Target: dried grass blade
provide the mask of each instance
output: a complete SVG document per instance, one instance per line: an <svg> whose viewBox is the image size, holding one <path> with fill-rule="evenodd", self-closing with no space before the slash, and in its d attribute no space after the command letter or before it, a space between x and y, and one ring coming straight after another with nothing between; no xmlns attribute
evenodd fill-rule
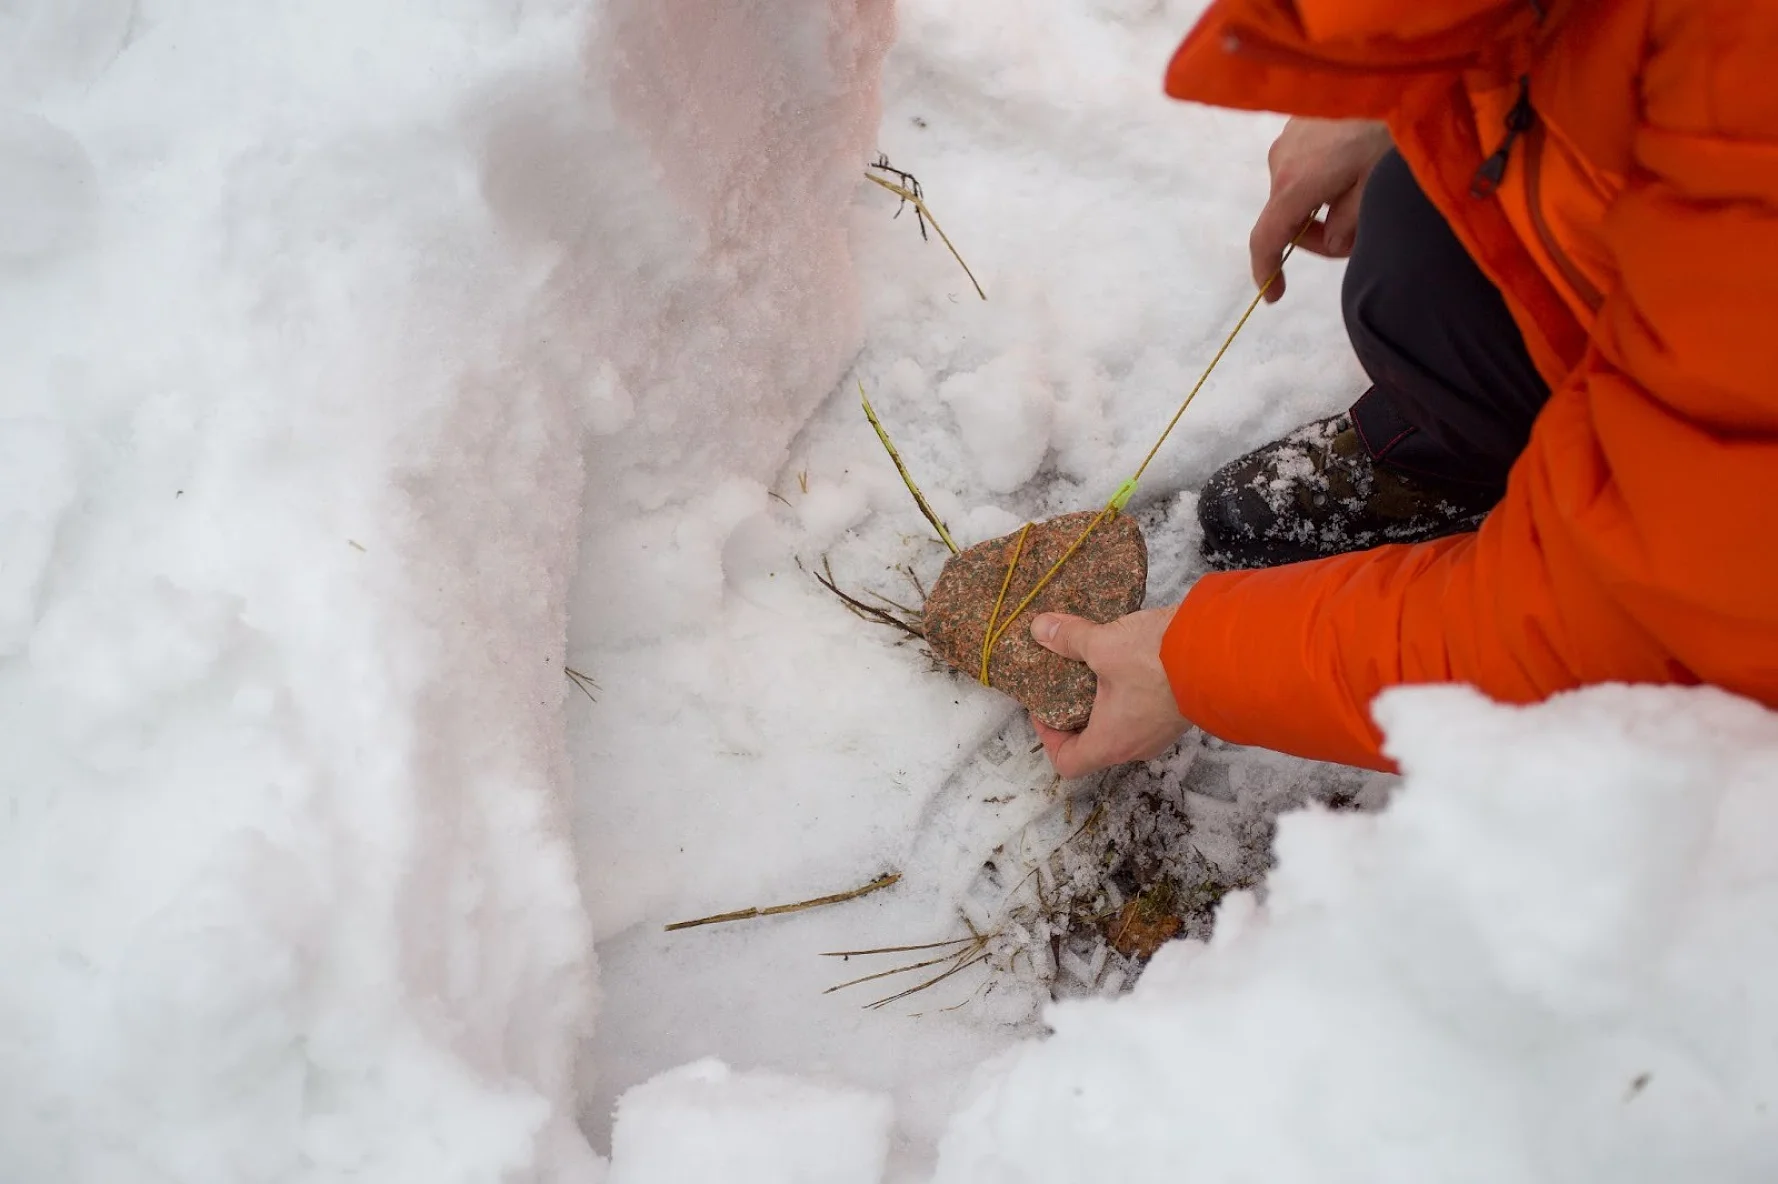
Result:
<svg viewBox="0 0 1778 1184"><path fill-rule="evenodd" d="M665 930L669 932L700 926L785 914L851 901L892 886L901 879L901 873L893 872L885 874L858 888L784 905L739 910L666 925Z"/></svg>
<svg viewBox="0 0 1778 1184"><path fill-rule="evenodd" d="M915 970L951 962L960 957L964 956L971 951L965 950L957 953L910 964L862 976L825 989L822 994L831 994L849 987L909 972Z"/></svg>
<svg viewBox="0 0 1778 1184"><path fill-rule="evenodd" d="M831 571L830 561L823 557L823 567L825 574L811 572L812 577L841 601L850 612L864 620L893 627L914 638L924 640L923 632L892 614L860 601L840 589Z"/></svg>
<svg viewBox="0 0 1778 1184"><path fill-rule="evenodd" d="M875 412L861 381L858 385L862 406L868 420L891 459L922 514L934 528L954 556L959 550L946 526L933 509L913 479L893 442Z"/></svg>
<svg viewBox="0 0 1778 1184"><path fill-rule="evenodd" d="M866 1005L865 1009L879 1009L889 1004L932 987L962 971L987 960L990 955L984 952L922 983L896 994Z"/></svg>
<svg viewBox="0 0 1778 1184"><path fill-rule="evenodd" d="M868 171L864 175L871 181L914 206L917 212L930 224L963 270L981 299L986 302L987 297L983 288L957 249L945 233L922 196L907 187L888 180Z"/></svg>
<svg viewBox="0 0 1778 1184"><path fill-rule="evenodd" d="M845 958L890 953L912 952L944 948L949 946L969 944L982 939L978 936L968 937L938 942L845 951L824 952L819 956Z"/></svg>

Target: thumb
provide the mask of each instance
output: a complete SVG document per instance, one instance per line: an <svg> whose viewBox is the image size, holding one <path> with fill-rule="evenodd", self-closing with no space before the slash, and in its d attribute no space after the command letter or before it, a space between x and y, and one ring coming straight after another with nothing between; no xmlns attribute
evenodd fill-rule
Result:
<svg viewBox="0 0 1778 1184"><path fill-rule="evenodd" d="M1099 626L1085 618L1059 613L1041 614L1033 620L1031 628L1033 638L1045 648L1064 657L1084 662L1088 636Z"/></svg>

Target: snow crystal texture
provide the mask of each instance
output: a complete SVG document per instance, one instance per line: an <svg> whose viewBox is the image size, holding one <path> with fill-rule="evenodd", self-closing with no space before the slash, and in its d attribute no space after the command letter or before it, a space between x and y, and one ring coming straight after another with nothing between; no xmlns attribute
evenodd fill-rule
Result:
<svg viewBox="0 0 1778 1184"><path fill-rule="evenodd" d="M184 4L167 0L29 0L0 12L0 720L9 751L0 804L0 1172L7 1180L175 1181L592 1179L600 1167L575 1125L576 1042L593 1015L590 942L567 835L561 665L582 478L575 393L534 365L548 252L516 245L484 191L500 187L511 134L489 115L541 86L569 87L594 26L582 5L343 3Z"/></svg>
<svg viewBox="0 0 1778 1184"><path fill-rule="evenodd" d="M886 1097L765 1072L736 1073L717 1060L704 1060L664 1074L627 1092L618 1107L609 1184L690 1184L709 1180L730 1184L879 1184L888 1152L891 1105Z"/></svg>
<svg viewBox="0 0 1778 1184"><path fill-rule="evenodd" d="M1064 1003L1049 1013L1054 1035L994 1067L944 1140L937 1184L1035 1184L1082 1180L1327 1181L1770 1180L1778 1169L1778 992L1770 971L1778 962L1778 878L1769 843L1778 828L1778 716L1716 692L1601 688L1526 710L1492 706L1464 689L1392 692L1378 710L1407 781L1381 815L1306 812L1283 819L1263 905L1249 892L1226 898L1212 940L1165 946L1125 1001Z"/></svg>
<svg viewBox="0 0 1778 1184"><path fill-rule="evenodd" d="M1058 785L1004 698L939 670L899 633L856 618L811 575L910 614L945 558L857 411L862 383L939 511L965 544L1103 500L1144 451L1248 296L1243 246L1274 121L1165 104L1156 82L1198 0L298 0L18 0L0 4L0 537L0 1179L89 1182L752 1180L964 1184L1094 1180L1761 1180L1773 1177L1778 877L1771 871L1778 719L1713 692L1602 689L1515 711L1448 689L1391 696L1382 717L1409 781L1380 813L1392 784L1193 738L1171 757L1091 783ZM1347 403L1363 384L1337 325L1337 268L1296 261L1289 300L1257 317L1138 491L1155 603L1178 597L1199 569L1190 490L1226 458ZM1128 836L1164 801L1170 843L1207 890L1243 887L1160 952L1128 998L1095 921L1053 930L1043 901L1117 907L1092 851L1057 846L1115 793L1105 814ZM870 1011L909 984L875 959L973 925L995 940L968 972ZM991 300L861 171L880 151L918 175ZM828 909L668 933L664 922L847 890L893 869L895 887Z"/></svg>

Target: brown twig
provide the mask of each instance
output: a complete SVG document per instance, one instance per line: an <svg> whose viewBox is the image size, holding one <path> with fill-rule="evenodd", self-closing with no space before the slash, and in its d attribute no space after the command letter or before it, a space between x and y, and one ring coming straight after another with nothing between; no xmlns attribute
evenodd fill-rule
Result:
<svg viewBox="0 0 1778 1184"><path fill-rule="evenodd" d="M886 158L881 157L866 170L866 178L897 196L905 203L913 205L922 221L922 234L928 221L962 268L982 300L986 301L987 297L981 285L926 204L922 192L909 174L891 167ZM868 169L892 173L902 179L902 184L877 175Z"/></svg>
<svg viewBox="0 0 1778 1184"><path fill-rule="evenodd" d="M880 601L889 608L896 610L910 617L921 617L921 611L910 607L871 589L866 589L866 594Z"/></svg>
<svg viewBox="0 0 1778 1184"><path fill-rule="evenodd" d="M963 947L951 953L873 973L828 988L824 994L934 966L949 965L949 969L913 987L865 1005L867 1009L875 1009L928 988L961 971L986 959L989 955L987 948L995 934L981 934L965 915L964 920L971 933L969 937L936 942L861 950L831 952L823 956L847 958L864 955L921 951L957 946Z"/></svg>
<svg viewBox="0 0 1778 1184"><path fill-rule="evenodd" d="M890 953L915 952L932 949L937 949L955 945L968 944L979 937L953 939L946 941L858 950L825 952L819 956L848 959L855 956L863 956Z"/></svg>
<svg viewBox="0 0 1778 1184"><path fill-rule="evenodd" d="M867 167L891 175L917 199L924 199L923 187L914 175L891 165L886 155L879 152L876 161ZM916 219L923 241L929 241L924 211L916 205ZM898 219L909 203L909 198L903 198L899 203L892 219Z"/></svg>
<svg viewBox="0 0 1778 1184"><path fill-rule="evenodd" d="M597 703L597 697L593 694L593 690L598 688L598 684L589 676L573 668L564 667L564 673L577 688L592 702Z"/></svg>
<svg viewBox="0 0 1778 1184"><path fill-rule="evenodd" d="M924 640L924 632L889 612L863 602L841 590L831 571L830 561L823 557L823 569L826 574L810 572L814 579L839 599L851 611L862 619L895 628L916 639ZM797 563L802 566L800 558Z"/></svg>
<svg viewBox="0 0 1778 1184"><path fill-rule="evenodd" d="M929 597L927 591L917 574L911 565L904 565L901 569L906 575L917 592L922 605Z"/></svg>
<svg viewBox="0 0 1778 1184"><path fill-rule="evenodd" d="M866 1005L866 1009L874 1010L930 988L962 971L987 960L990 954L983 952L920 984Z"/></svg>
<svg viewBox="0 0 1778 1184"><path fill-rule="evenodd" d="M822 994L830 994L849 987L915 970L953 961L959 955L951 954L878 972L864 976L827 988Z"/></svg>
<svg viewBox="0 0 1778 1184"><path fill-rule="evenodd" d="M885 874L858 888L789 904L734 911L666 925L665 930L670 932L695 927L791 913L851 901L892 886L902 878L899 871Z"/></svg>

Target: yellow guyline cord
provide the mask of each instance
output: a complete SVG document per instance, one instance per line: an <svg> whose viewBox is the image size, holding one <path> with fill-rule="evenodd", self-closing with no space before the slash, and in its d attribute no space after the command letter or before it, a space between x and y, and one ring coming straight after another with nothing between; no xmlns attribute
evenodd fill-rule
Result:
<svg viewBox="0 0 1778 1184"><path fill-rule="evenodd" d="M1133 475L1120 485L1112 497L1050 569L1044 574L1004 620L1000 616L1018 563L1023 554L1030 527L1028 523L1020 533L997 600L984 633L979 681L990 686L989 667L992 654L1009 627L1035 600L1101 523L1125 508L1145 472L1271 287L1282 273L1284 265L1314 221L1312 217L1288 244L1277 268L1261 287L1225 339Z"/></svg>

